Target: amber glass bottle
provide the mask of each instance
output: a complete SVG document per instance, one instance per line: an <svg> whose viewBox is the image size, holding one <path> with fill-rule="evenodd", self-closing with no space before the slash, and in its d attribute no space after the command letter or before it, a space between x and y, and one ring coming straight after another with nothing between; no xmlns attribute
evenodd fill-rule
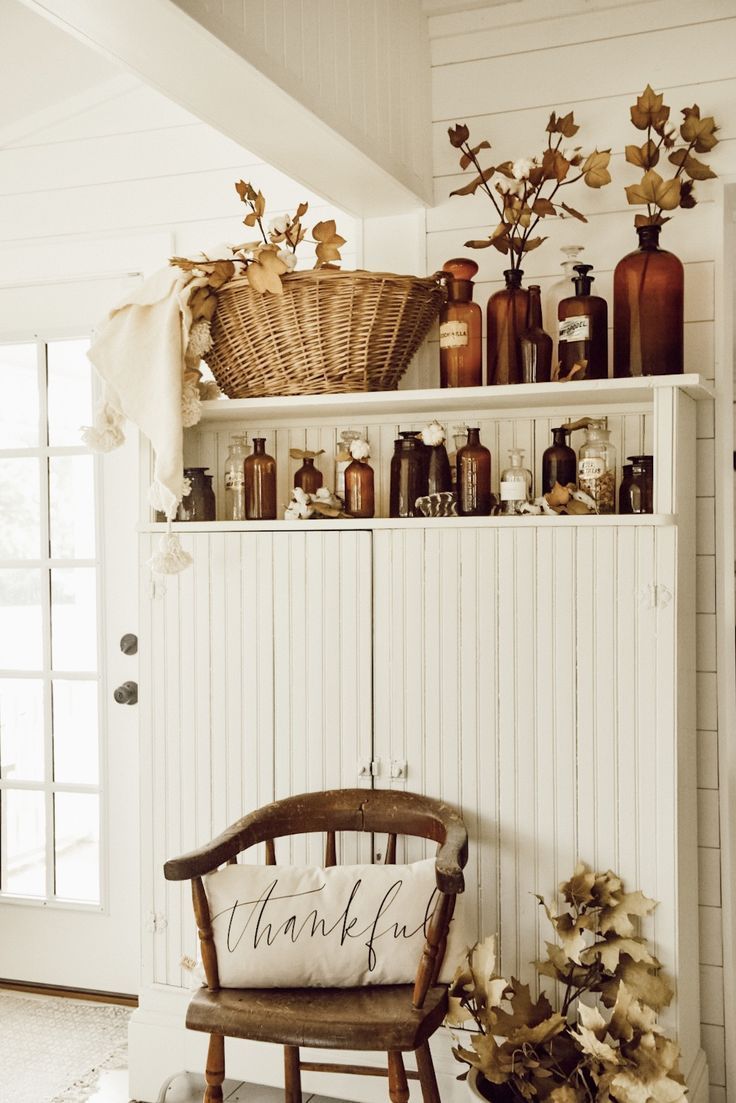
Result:
<svg viewBox="0 0 736 1103"><path fill-rule="evenodd" d="M447 284L447 298L440 315L440 387L447 388L482 385L482 314L480 306L473 302L473 277L478 271L478 264L471 259L457 258L446 262L442 268L448 275Z"/></svg>
<svg viewBox="0 0 736 1103"><path fill-rule="evenodd" d="M345 471L345 508L347 513L354 517L361 518L370 518L374 516L375 508L374 475L373 469L367 462L360 460L352 460Z"/></svg>
<svg viewBox="0 0 736 1103"><path fill-rule="evenodd" d="M458 513L462 516L484 516L490 514L492 502L491 495L491 452L479 442L479 428L468 427L468 443L457 451L457 487Z"/></svg>
<svg viewBox="0 0 736 1103"><path fill-rule="evenodd" d="M427 494L428 478L428 465L425 445L414 432L404 432L396 441L390 469L390 504L389 513L391 517L408 517L419 516L420 512L416 507L416 499Z"/></svg>
<svg viewBox="0 0 736 1103"><path fill-rule="evenodd" d="M577 479L577 459L575 451L569 446L569 431L565 426L552 428L553 442L544 452L542 459L542 494L549 493L557 482L564 487L570 483L576 484Z"/></svg>
<svg viewBox="0 0 736 1103"><path fill-rule="evenodd" d="M638 250L627 255L617 264L614 275L614 376L619 377L670 374L680 374L684 371L683 348L684 277L682 264L676 256L658 247L661 226L644 226L637 229L640 244Z"/></svg>
<svg viewBox="0 0 736 1103"><path fill-rule="evenodd" d="M315 466L315 461L313 457L305 457L302 466L295 472L293 484L295 488L300 487L305 493L314 494L323 484L323 475Z"/></svg>
<svg viewBox="0 0 736 1103"><path fill-rule="evenodd" d="M265 438L253 438L254 452L244 460L246 512L246 518L250 520L271 520L276 518L276 461L265 452Z"/></svg>
<svg viewBox="0 0 736 1103"><path fill-rule="evenodd" d="M577 365L583 365L582 370L575 371L573 379L604 379L608 377L608 326L606 301L601 297L591 294L591 285L595 278L589 275L592 265L576 264L575 269L577 274L573 281L575 286L575 294L561 301L558 308L559 328L558 359L560 363L559 376L563 380L568 378Z"/></svg>
<svg viewBox="0 0 736 1103"><path fill-rule="evenodd" d="M526 326L520 337L520 348L524 383L547 382L551 379L552 339L544 330L542 323L541 288L537 285L530 285L528 291L528 310Z"/></svg>
<svg viewBox="0 0 736 1103"><path fill-rule="evenodd" d="M506 286L503 290L495 292L488 300L487 309L487 384L510 384L523 382L523 372L519 337L526 327L528 308L528 292L520 286L523 273L520 269L509 269L504 271Z"/></svg>

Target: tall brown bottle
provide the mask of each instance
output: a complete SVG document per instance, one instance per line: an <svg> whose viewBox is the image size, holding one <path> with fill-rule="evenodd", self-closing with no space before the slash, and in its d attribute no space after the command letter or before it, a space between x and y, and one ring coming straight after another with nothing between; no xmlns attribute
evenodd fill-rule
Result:
<svg viewBox="0 0 736 1103"><path fill-rule="evenodd" d="M523 273L520 269L509 269L504 271L506 286L503 290L495 292L488 300L487 309L487 383L499 385L523 383L523 371L519 337L526 327L528 310L528 292L520 286Z"/></svg>
<svg viewBox="0 0 736 1103"><path fill-rule="evenodd" d="M265 452L265 438L253 438L254 452L244 460L246 519L251 520L271 520L276 518L276 460Z"/></svg>
<svg viewBox="0 0 736 1103"><path fill-rule="evenodd" d="M447 261L442 269L450 275L446 282L447 298L440 313L440 387L447 388L482 385L482 314L480 306L472 301L473 293L472 277L478 272L477 262L464 258L458 258Z"/></svg>
<svg viewBox="0 0 736 1103"><path fill-rule="evenodd" d="M353 459L345 471L345 509L349 515L359 518L373 518L375 511L374 473L372 468L366 461Z"/></svg>
<svg viewBox="0 0 736 1103"><path fill-rule="evenodd" d="M485 516L490 514L492 502L491 493L491 452L479 442L479 428L468 427L468 443L457 451L457 487L458 513L462 516Z"/></svg>
<svg viewBox="0 0 736 1103"><path fill-rule="evenodd" d="M683 347L684 313L684 286L683 265L676 256L658 247L661 225L638 227L639 249L627 255L617 264L614 275L614 376L619 377L668 374L681 374L684 369Z"/></svg>
<svg viewBox="0 0 736 1103"><path fill-rule="evenodd" d="M591 285L595 278L588 274L592 269L592 265L578 264L573 267L578 274L574 279L575 294L561 301L558 308L559 328L558 358L559 362L559 378L565 380L576 367L573 379L608 379L608 326L606 301L601 297L591 294Z"/></svg>
<svg viewBox="0 0 736 1103"><path fill-rule="evenodd" d="M520 348L524 383L547 382L551 380L552 338L544 331L542 321L541 290L540 285L530 285L528 291L528 310L526 326L520 337Z"/></svg>

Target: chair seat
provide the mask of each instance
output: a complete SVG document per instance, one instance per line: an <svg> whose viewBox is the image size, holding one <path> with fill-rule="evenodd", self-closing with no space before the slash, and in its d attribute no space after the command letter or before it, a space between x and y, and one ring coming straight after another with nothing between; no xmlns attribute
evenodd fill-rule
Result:
<svg viewBox="0 0 736 1103"><path fill-rule="evenodd" d="M412 1008L412 984L358 988L240 989L223 989L214 992L204 987L195 993L188 1007L185 1025L192 1030L294 1046L359 1050L390 1050L411 1051L424 1043L443 1021L447 1005L447 987L440 985L431 986L421 1010Z"/></svg>

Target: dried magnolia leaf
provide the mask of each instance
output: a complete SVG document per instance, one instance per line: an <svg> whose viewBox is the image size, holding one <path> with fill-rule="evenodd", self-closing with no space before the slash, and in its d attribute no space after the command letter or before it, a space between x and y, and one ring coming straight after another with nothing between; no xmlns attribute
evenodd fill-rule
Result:
<svg viewBox="0 0 736 1103"><path fill-rule="evenodd" d="M663 102L663 95L655 93L648 83L643 93L637 97L637 103L630 109L631 121L638 129L645 130L649 127L657 128L664 125L668 118L670 110Z"/></svg>
<svg viewBox="0 0 736 1103"><path fill-rule="evenodd" d="M475 177L467 184L460 188L456 189L450 193L451 196L458 195L465 195L474 194L477 189L484 183L491 178L496 170L494 166L490 166Z"/></svg>
<svg viewBox="0 0 736 1103"><path fill-rule="evenodd" d="M561 207L571 216L583 222L587 223L587 218L580 212L563 202L562 201Z"/></svg>

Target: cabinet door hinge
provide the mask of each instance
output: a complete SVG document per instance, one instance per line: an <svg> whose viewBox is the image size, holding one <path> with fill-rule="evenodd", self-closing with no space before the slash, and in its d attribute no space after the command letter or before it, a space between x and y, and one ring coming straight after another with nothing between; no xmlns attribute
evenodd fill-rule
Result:
<svg viewBox="0 0 736 1103"><path fill-rule="evenodd" d="M643 607L650 610L666 608L670 604L673 599L673 593L666 585L651 583L642 587L639 593L640 602Z"/></svg>

